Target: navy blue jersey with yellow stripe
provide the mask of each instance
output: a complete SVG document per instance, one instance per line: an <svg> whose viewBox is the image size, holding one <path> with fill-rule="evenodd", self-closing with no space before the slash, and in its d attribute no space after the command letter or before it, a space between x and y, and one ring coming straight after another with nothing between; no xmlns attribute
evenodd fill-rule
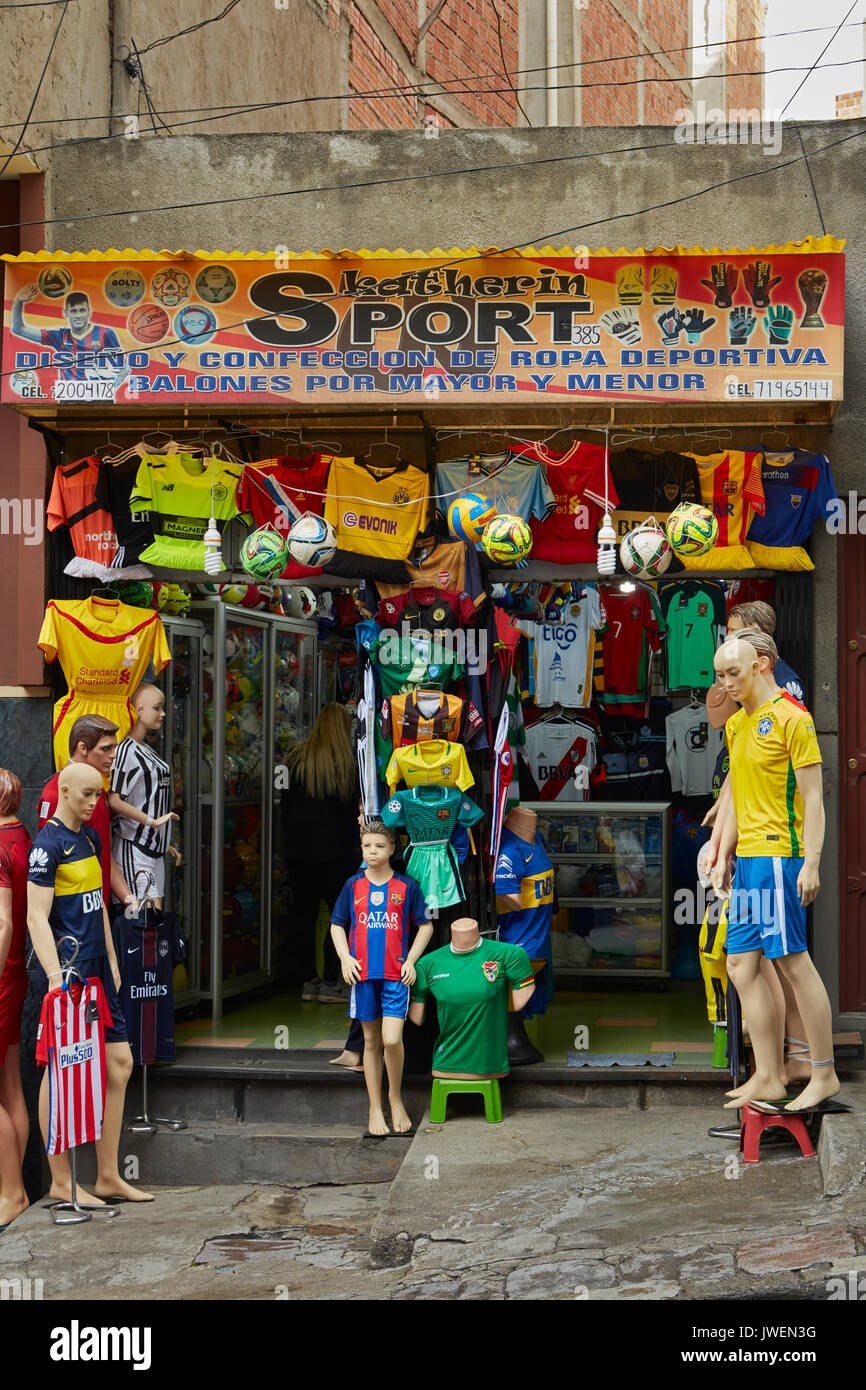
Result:
<svg viewBox="0 0 866 1390"><path fill-rule="evenodd" d="M99 833L90 825L83 824L78 831L71 830L56 817L51 817L32 842L28 863L28 881L55 891L49 921L56 941L67 934L80 942L80 960L91 960L107 954L103 910L102 877L100 858L101 846Z"/></svg>
<svg viewBox="0 0 866 1390"><path fill-rule="evenodd" d="M531 958L543 957L546 953L553 913L553 870L540 834L536 834L534 843L530 844L516 835L506 826L503 831L499 855L496 862L494 884L497 897L497 909L500 941L522 946ZM520 909L511 909L501 900L506 897L520 895Z"/></svg>

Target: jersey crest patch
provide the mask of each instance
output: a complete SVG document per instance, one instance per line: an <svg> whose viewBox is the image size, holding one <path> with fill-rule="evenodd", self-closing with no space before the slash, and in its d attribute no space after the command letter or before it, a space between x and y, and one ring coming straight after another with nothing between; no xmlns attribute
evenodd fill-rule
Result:
<svg viewBox="0 0 866 1390"><path fill-rule="evenodd" d="M763 717L758 724L758 735L765 736L771 732L773 725L773 720L769 717Z"/></svg>
<svg viewBox="0 0 866 1390"><path fill-rule="evenodd" d="M482 969L485 977L490 983L495 982L499 975L499 969L500 963L495 960L482 962Z"/></svg>

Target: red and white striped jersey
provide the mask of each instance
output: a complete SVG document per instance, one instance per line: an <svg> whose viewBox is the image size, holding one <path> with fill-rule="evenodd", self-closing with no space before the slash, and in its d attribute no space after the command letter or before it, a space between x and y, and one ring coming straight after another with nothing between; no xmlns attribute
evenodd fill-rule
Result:
<svg viewBox="0 0 866 1390"><path fill-rule="evenodd" d="M106 1064L104 1028L112 1023L102 983L93 977L82 983L74 980L66 991L61 988L49 991L44 1000L37 1035L36 1062L49 1068L49 1130L45 1152L55 1154L101 1137L104 1113L106 1085Z"/></svg>

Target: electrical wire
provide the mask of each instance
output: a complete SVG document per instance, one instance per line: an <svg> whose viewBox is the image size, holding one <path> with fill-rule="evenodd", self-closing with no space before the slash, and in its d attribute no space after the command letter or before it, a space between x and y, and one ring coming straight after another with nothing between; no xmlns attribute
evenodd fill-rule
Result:
<svg viewBox="0 0 866 1390"><path fill-rule="evenodd" d="M546 242L621 220L644 216L651 212L671 207L717 191L723 188L785 169L866 135L866 128L842 137L812 151L809 155L801 154L776 164L759 168L730 178L666 201L616 214L587 223L555 231L545 231L532 238L510 246L497 248L497 256L503 256L521 251L527 246ZM78 365L84 366L100 357L110 356L121 361L139 348L127 351L105 350L76 354ZM486 251L440 261L436 268L440 269L488 259ZM256 315L247 315L237 323L220 325L219 332L227 332L243 328L250 323L280 316L271 313ZM158 344L158 351L177 345L189 346L183 339L176 338ZM336 292L329 296L322 296L318 302L325 303L346 297ZM13 375L19 368L0 373L0 377Z"/></svg>
<svg viewBox="0 0 866 1390"><path fill-rule="evenodd" d="M176 39L197 32L211 24L221 21L232 10L239 4L241 0L229 0L223 10L218 14L165 37L154 41L141 50L139 54L143 55Z"/></svg>
<svg viewBox="0 0 866 1390"><path fill-rule="evenodd" d="M69 0L64 0L64 7L57 25L26 117L15 145L6 158L0 170L0 178L20 147L27 129L41 89L59 34L68 9Z"/></svg>
<svg viewBox="0 0 866 1390"><path fill-rule="evenodd" d="M858 0L854 0L849 10L837 27L835 32L815 60L812 66L806 74L784 107L779 119L783 119L785 114L813 71L817 69L820 60L827 51L856 7Z"/></svg>
<svg viewBox="0 0 866 1390"><path fill-rule="evenodd" d="M510 75L508 71L505 56L502 35L501 18L495 0L489 0L495 16L498 44L502 65L503 75L508 79ZM529 128L532 124L527 113L520 100L516 90L511 83L516 105L524 117Z"/></svg>
<svg viewBox="0 0 866 1390"><path fill-rule="evenodd" d="M578 60L568 63L505 70L500 73L472 73L457 77L440 79L429 77L423 82L412 84L401 84L351 93L328 94L309 97L250 103L229 103L218 106L167 109L163 114L169 116L222 111L227 116L298 104L363 98L372 99L415 92L420 96L446 96L451 94L444 84L486 79L491 76L514 77L566 68L573 69L627 61L638 58L654 57L715 47L726 47L744 43L756 43L776 39L825 32L834 26L827 25L789 31L782 31L766 36L758 35L673 48L614 55L608 57ZM118 119L117 113L46 118L39 122L43 127L86 121ZM27 0L34 5L66 3L66 0ZM3 128L14 129L21 123L5 122ZM861 29L860 23L845 26L843 21L843 27ZM0 11L15 6L2 4ZM426 90L431 87L442 87L440 91ZM679 80L694 81L688 76Z"/></svg>

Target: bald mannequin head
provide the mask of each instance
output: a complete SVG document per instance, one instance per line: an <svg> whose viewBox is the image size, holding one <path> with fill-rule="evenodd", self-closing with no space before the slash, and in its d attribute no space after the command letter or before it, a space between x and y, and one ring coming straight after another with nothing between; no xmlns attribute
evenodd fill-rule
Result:
<svg viewBox="0 0 866 1390"><path fill-rule="evenodd" d="M455 951L460 952L472 950L478 944L480 937L478 922L470 918L461 918L454 921L451 925L451 935L452 945Z"/></svg>
<svg viewBox="0 0 866 1390"><path fill-rule="evenodd" d="M136 724L132 732L139 741L144 739L147 733L160 728L165 717L165 695L156 685L144 683L136 689L131 698L131 703L136 713Z"/></svg>
<svg viewBox="0 0 866 1390"><path fill-rule="evenodd" d="M60 773L58 779L58 801L56 815L70 829L77 830L83 822L89 822L103 789L102 778L98 770L85 763L69 763Z"/></svg>
<svg viewBox="0 0 866 1390"><path fill-rule="evenodd" d="M714 665L717 679L731 697L750 713L774 693L761 673L757 650L751 643L737 635L726 639L715 654Z"/></svg>

